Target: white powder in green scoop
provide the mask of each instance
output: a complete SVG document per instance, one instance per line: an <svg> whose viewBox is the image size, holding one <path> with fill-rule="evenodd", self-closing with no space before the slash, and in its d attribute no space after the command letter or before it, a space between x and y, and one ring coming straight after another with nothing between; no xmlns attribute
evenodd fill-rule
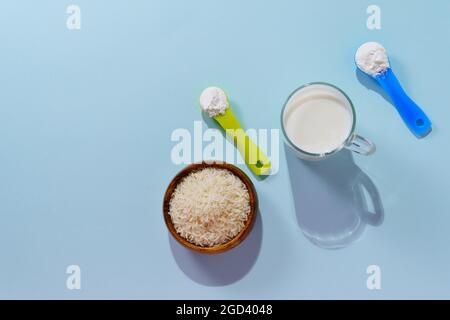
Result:
<svg viewBox="0 0 450 320"><path fill-rule="evenodd" d="M225 92L221 88L215 87L210 87L205 89L202 93L200 97L200 105L203 111L207 113L210 117L214 117L219 115L223 115L229 106L228 100Z"/></svg>
<svg viewBox="0 0 450 320"><path fill-rule="evenodd" d="M196 245L204 247L211 247L229 242L241 232L245 225L250 212L249 192L243 182L236 176L229 171L224 169L206 168L190 174L179 183L175 189L170 202L169 214L176 230L183 238Z"/></svg>

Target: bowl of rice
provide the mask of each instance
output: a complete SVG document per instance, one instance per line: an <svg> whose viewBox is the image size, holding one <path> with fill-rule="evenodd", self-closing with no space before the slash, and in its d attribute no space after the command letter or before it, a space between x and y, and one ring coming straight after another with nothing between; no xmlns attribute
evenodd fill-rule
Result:
<svg viewBox="0 0 450 320"><path fill-rule="evenodd" d="M177 174L168 187L164 196L163 208L164 220L172 236L185 247L200 253L213 254L223 253L237 246L248 236L255 222L258 208L257 195L253 184L247 175L237 167L226 163L207 163L203 162L190 165Z"/></svg>

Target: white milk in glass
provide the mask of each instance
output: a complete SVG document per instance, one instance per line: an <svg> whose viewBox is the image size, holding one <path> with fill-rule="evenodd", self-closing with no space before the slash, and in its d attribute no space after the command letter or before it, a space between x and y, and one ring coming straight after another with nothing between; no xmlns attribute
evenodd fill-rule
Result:
<svg viewBox="0 0 450 320"><path fill-rule="evenodd" d="M313 154L326 154L334 151L342 147L352 130L353 122L353 114L351 105L347 98L338 90L330 86L318 84L313 84L298 91L291 97L286 106L283 118L285 131L290 141L301 150Z"/></svg>

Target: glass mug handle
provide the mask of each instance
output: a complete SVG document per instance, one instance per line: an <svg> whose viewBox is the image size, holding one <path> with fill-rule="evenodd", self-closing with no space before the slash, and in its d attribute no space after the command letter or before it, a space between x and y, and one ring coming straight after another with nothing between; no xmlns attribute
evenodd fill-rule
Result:
<svg viewBox="0 0 450 320"><path fill-rule="evenodd" d="M363 137L356 134L353 134L352 138L350 139L349 140L345 146L345 148L359 154L364 155L369 155L373 154L376 150L376 147L374 143L367 139Z"/></svg>

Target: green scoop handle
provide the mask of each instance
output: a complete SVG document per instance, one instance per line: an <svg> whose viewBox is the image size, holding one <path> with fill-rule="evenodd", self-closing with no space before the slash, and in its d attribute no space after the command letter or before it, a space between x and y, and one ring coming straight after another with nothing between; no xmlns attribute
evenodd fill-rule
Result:
<svg viewBox="0 0 450 320"><path fill-rule="evenodd" d="M236 117L232 111L231 107L227 107L225 114L216 116L214 118L225 131L228 136L232 139L247 165L255 174L259 176L268 174L271 168L271 164L269 158L264 153L249 137L242 128Z"/></svg>

